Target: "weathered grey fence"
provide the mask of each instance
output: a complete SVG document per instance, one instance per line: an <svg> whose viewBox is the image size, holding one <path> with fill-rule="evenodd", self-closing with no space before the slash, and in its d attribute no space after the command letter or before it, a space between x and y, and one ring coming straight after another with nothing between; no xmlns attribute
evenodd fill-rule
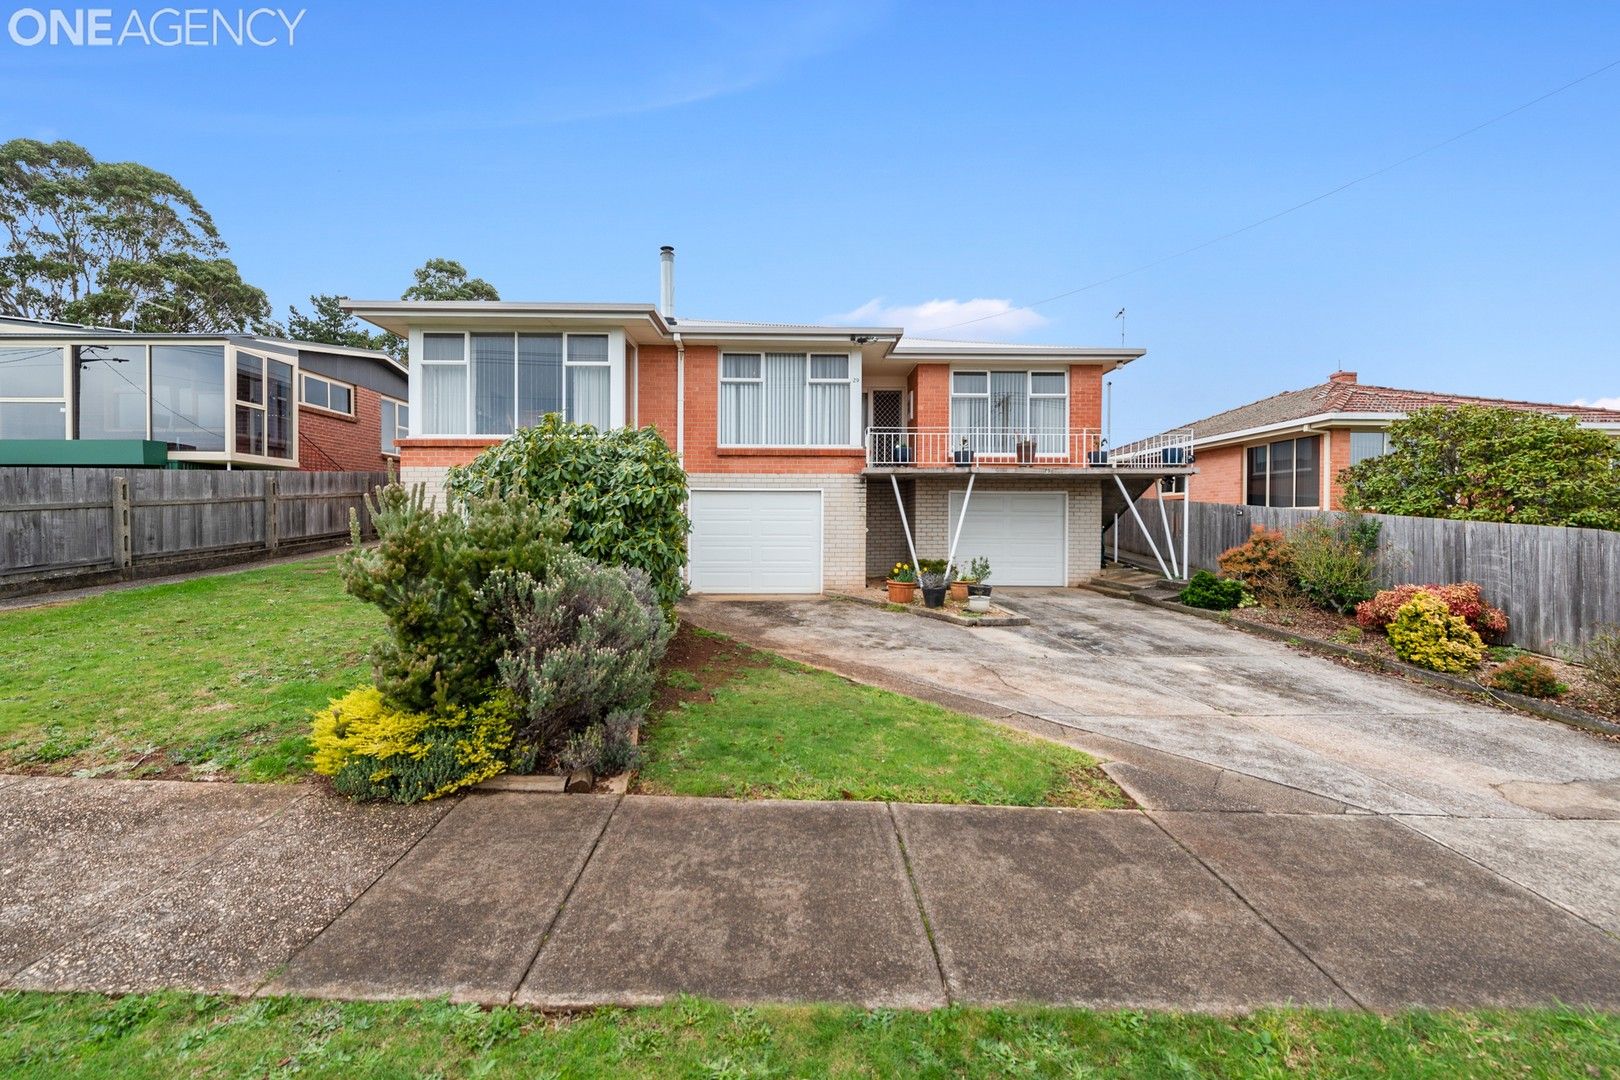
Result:
<svg viewBox="0 0 1620 1080"><path fill-rule="evenodd" d="M1382 524L1378 579L1380 584L1479 582L1489 601L1505 610L1511 619L1510 642L1545 653L1557 645L1582 645L1604 624L1620 624L1620 533L1600 530L1374 515ZM1215 570L1220 553L1245 541L1255 525L1287 530L1321 511L1240 506L1194 502L1192 506L1189 561L1193 569ZM1151 551L1135 521L1122 514L1118 538L1121 553L1151 559ZM1157 507L1147 498L1137 504L1162 555L1164 543ZM1183 508L1178 501L1166 500L1177 560L1182 552ZM1111 533L1105 540L1111 552L1114 538Z"/></svg>
<svg viewBox="0 0 1620 1080"><path fill-rule="evenodd" d="M4 467L0 469L0 595L14 595L257 559L330 544L348 536L350 509L358 509L368 529L363 496L388 480L386 474L369 472L297 472L80 468Z"/></svg>

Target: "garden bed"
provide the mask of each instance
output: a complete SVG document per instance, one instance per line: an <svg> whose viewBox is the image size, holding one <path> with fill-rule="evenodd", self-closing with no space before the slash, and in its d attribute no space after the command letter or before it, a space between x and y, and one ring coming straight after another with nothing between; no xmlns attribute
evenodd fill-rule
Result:
<svg viewBox="0 0 1620 1080"><path fill-rule="evenodd" d="M886 586L868 586L859 592L835 592L828 594L837 599L852 601L899 613L906 613L948 622L964 626L997 627L1029 625L1029 618L996 603L993 598L988 612L978 613L968 611L963 603L947 598L943 607L934 609L923 604L920 588L911 603L903 605L889 602Z"/></svg>

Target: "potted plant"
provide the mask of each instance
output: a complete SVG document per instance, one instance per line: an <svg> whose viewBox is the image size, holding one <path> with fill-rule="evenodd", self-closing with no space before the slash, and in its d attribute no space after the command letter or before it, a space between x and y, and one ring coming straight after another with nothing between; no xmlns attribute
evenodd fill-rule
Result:
<svg viewBox="0 0 1620 1080"><path fill-rule="evenodd" d="M917 579L922 592L924 605L929 608L939 608L943 606L947 591L948 579L945 559L924 559L919 561Z"/></svg>
<svg viewBox="0 0 1620 1080"><path fill-rule="evenodd" d="M917 577L915 569L908 563L900 562L893 567L886 582L889 603L904 605L910 604L915 598L917 587Z"/></svg>
<svg viewBox="0 0 1620 1080"><path fill-rule="evenodd" d="M982 613L989 610L990 605L991 587L987 582L991 572L990 565L987 557L976 557L970 562L968 576L970 580L966 590L968 610Z"/></svg>
<svg viewBox="0 0 1620 1080"><path fill-rule="evenodd" d="M948 598L952 601L958 603L966 603L969 593L970 579L952 574L948 586Z"/></svg>
<svg viewBox="0 0 1620 1080"><path fill-rule="evenodd" d="M1100 440L1096 449L1087 452L1087 466L1107 466L1109 462L1109 454L1106 448L1107 444L1106 440Z"/></svg>
<svg viewBox="0 0 1620 1080"><path fill-rule="evenodd" d="M891 456L892 464L899 467L908 467L912 464L911 448L906 443L898 443L893 446Z"/></svg>
<svg viewBox="0 0 1620 1080"><path fill-rule="evenodd" d="M960 448L953 452L953 462L958 467L971 467L974 462L974 451L969 448L969 438L963 437L961 441Z"/></svg>
<svg viewBox="0 0 1620 1080"><path fill-rule="evenodd" d="M1037 451L1037 440L1031 437L1025 436L1016 442L1016 459L1019 464L1025 465L1033 464Z"/></svg>

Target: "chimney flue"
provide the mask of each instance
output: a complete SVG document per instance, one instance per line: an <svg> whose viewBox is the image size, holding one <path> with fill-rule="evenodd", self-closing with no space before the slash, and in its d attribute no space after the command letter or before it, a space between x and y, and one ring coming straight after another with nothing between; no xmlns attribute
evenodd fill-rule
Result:
<svg viewBox="0 0 1620 1080"><path fill-rule="evenodd" d="M1355 384L1358 382L1358 377L1356 372L1341 369L1330 374L1329 381L1334 383Z"/></svg>
<svg viewBox="0 0 1620 1080"><path fill-rule="evenodd" d="M674 247L665 245L660 248L661 272L660 313L666 319L673 319L674 297Z"/></svg>

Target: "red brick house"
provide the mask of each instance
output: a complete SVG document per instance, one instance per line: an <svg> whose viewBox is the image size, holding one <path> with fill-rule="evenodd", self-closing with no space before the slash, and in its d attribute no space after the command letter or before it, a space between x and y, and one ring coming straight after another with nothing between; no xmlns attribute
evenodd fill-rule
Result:
<svg viewBox="0 0 1620 1080"><path fill-rule="evenodd" d="M1120 449L1103 445L1101 384L1106 373L1143 355L1139 349L970 343L910 338L902 328L716 321L674 317L672 249L664 249L661 304L344 301L344 309L409 340L412 435L400 441L402 478L441 491L446 471L549 412L603 428L652 425L675 450L688 474L692 525L688 573L693 592L804 593L858 587L904 559L986 556L996 584L1063 585L1085 581L1101 567L1101 522L1164 475L1186 475L1190 434L1174 433Z"/></svg>
<svg viewBox="0 0 1620 1080"><path fill-rule="evenodd" d="M1342 472L1349 466L1387 452L1387 427L1416 408L1475 405L1523 410L1572 417L1583 425L1620 434L1620 411L1591 407L1485 398L1360 384L1356 372L1336 371L1323 384L1279 394L1191 423L1197 471L1195 481L1172 480L1155 489L1168 498L1180 498L1183 483L1195 502L1342 509Z"/></svg>
<svg viewBox="0 0 1620 1080"><path fill-rule="evenodd" d="M321 344L300 350L299 425L299 469L305 471L355 470L380 472L399 463L398 441L409 431L408 369L383 353Z"/></svg>

